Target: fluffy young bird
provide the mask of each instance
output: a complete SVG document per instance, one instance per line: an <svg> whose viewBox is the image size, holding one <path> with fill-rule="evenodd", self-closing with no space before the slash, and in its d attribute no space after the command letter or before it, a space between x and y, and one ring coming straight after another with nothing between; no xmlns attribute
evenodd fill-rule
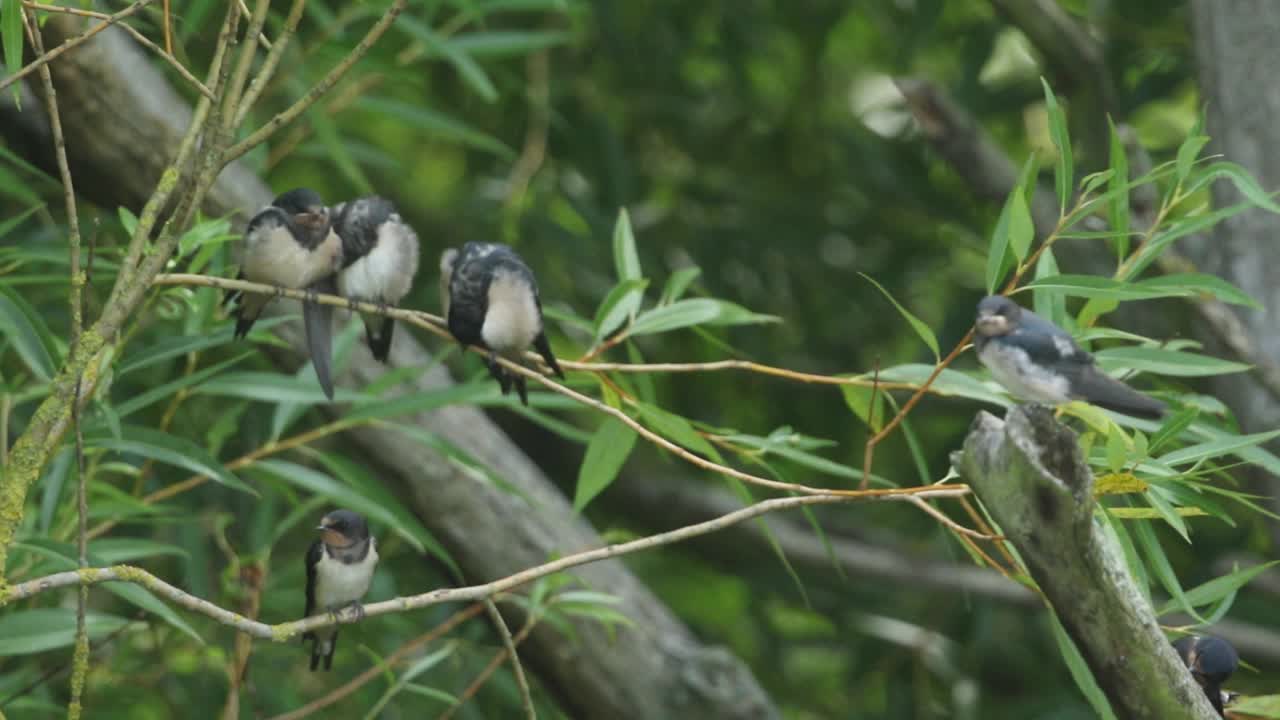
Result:
<svg viewBox="0 0 1280 720"><path fill-rule="evenodd" d="M333 230L328 209L314 190L299 188L283 193L250 220L244 234L244 249L239 277L248 281L295 289L306 288L335 273L342 265L342 241ZM304 321L313 362L320 383L329 399L333 397L328 355L316 352L316 346L328 346L329 327L321 329L311 319L317 306L304 302ZM266 295L234 291L227 294L224 304L239 300L232 313L236 320L235 335L237 339L245 337L272 298Z"/></svg>
<svg viewBox="0 0 1280 720"><path fill-rule="evenodd" d="M496 243L467 242L461 249L450 248L443 253L440 261L443 309L450 331L459 342L489 349L487 363L490 374L497 380L504 396L514 384L523 404L528 406L525 377L506 372L496 361L497 354L519 363L523 351L532 345L557 377L564 377L544 333L543 318L537 285L533 273L520 257L508 246Z"/></svg>
<svg viewBox="0 0 1280 720"><path fill-rule="evenodd" d="M1019 306L1007 297L989 296L980 301L975 326L975 346L979 359L990 371L994 378L1015 395L1027 401L1057 405L1073 400L1082 400L1101 407L1133 416L1160 419L1166 408L1165 404L1136 391L1098 369L1092 356L1078 346L1070 335L1050 322Z"/></svg>
<svg viewBox="0 0 1280 720"><path fill-rule="evenodd" d="M1227 694L1220 687L1237 669L1239 660L1236 650L1225 640L1212 636L1186 636L1174 642L1174 648L1197 682L1203 689L1211 704L1220 716L1225 716L1224 707Z"/></svg>
<svg viewBox="0 0 1280 720"><path fill-rule="evenodd" d="M342 240L344 264L336 280L338 292L350 299L385 305L396 305L410 290L419 265L419 241L417 235L401 218L393 204L383 197L370 196L339 204L331 209L335 231ZM393 318L376 315L362 315L369 347L374 357L383 362L387 361L394 328Z"/></svg>
<svg viewBox="0 0 1280 720"><path fill-rule="evenodd" d="M369 588L378 559L374 538L370 536L366 519L358 513L341 509L325 515L317 529L322 535L310 547L306 557L307 582L305 616L310 616L319 611L334 613L348 606L354 607L358 617L365 615L360 601ZM336 646L338 626L305 633L302 640L312 640L310 669L315 672L323 659L324 670L330 670Z"/></svg>

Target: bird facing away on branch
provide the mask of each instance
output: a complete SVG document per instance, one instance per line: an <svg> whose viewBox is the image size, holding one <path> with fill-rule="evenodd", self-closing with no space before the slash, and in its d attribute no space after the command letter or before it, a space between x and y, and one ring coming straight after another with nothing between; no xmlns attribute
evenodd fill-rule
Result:
<svg viewBox="0 0 1280 720"><path fill-rule="evenodd" d="M384 197L370 196L338 204L331 209L335 231L341 239L344 257L343 268L336 278L339 293L352 300L370 302L385 306L398 304L410 291L419 265L419 241L415 232L401 218L394 205ZM369 314L361 316L366 329L367 342L373 356L381 362L387 362L395 321L389 317Z"/></svg>
<svg viewBox="0 0 1280 720"><path fill-rule="evenodd" d="M989 295L978 304L974 343L979 359L990 371L993 377L1014 395L1031 402L1059 405L1074 400L1082 400L1100 407L1133 416L1158 419L1165 413L1165 404L1136 391L1098 369L1092 356L1077 345L1070 334L1036 314L1019 306L1007 297Z"/></svg>
<svg viewBox="0 0 1280 720"><path fill-rule="evenodd" d="M1220 716L1225 716L1224 706L1227 694L1220 686L1237 670L1239 660L1237 652L1227 641L1215 636L1187 636L1175 641L1174 647L1196 681L1203 689L1211 704Z"/></svg>
<svg viewBox="0 0 1280 720"><path fill-rule="evenodd" d="M333 230L329 212L318 194L310 189L300 188L281 194L272 203L251 218L244 233L244 246L239 277L247 281L294 289L308 288L321 279L332 276L342 265L342 242ZM232 312L236 320L235 338L245 337L272 298L267 295L234 291L228 294L224 302L239 301ZM315 352L317 346L328 346L327 336L330 331L327 327L322 330L324 337L312 337L317 330L309 319L313 303L304 303L304 319L313 363L320 383L329 399L333 397L328 355Z"/></svg>
<svg viewBox="0 0 1280 720"><path fill-rule="evenodd" d="M364 616L361 600L369 588L378 559L374 538L370 536L366 519L359 514L348 510L339 509L325 515L317 529L321 536L310 547L306 557L307 574L305 616L309 617L319 611L334 613L349 606L354 608L358 619ZM316 671L322 660L325 671L330 669L337 642L338 626L333 626L303 633L303 641L312 641L310 669Z"/></svg>
<svg viewBox="0 0 1280 720"><path fill-rule="evenodd" d="M505 396L514 384L523 405L528 405L526 380L523 376L508 372L495 360L498 355L519 363L525 350L532 345L557 377L564 377L545 336L542 310L536 280L531 270L511 248L503 244L468 242L460 249L450 248L443 252L440 263L444 314L450 331L459 342L488 349L487 364L491 376L497 381Z"/></svg>

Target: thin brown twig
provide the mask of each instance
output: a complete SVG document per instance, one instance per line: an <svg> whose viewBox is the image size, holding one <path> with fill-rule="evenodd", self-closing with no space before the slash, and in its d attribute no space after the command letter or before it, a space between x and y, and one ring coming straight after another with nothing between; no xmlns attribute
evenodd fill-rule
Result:
<svg viewBox="0 0 1280 720"><path fill-rule="evenodd" d="M533 703L529 684L521 662L516 649L517 643L527 635L526 630L531 630L533 625L533 615L528 616L525 626L521 629L519 640L513 639L512 635L495 602L491 598L484 601L487 612L495 628L502 640L506 655L510 657L513 672L521 698L522 705L528 720L536 720L537 716ZM460 699L459 705L465 701Z"/></svg>
<svg viewBox="0 0 1280 720"><path fill-rule="evenodd" d="M234 127L240 127L250 111L273 76L284 53L297 28L305 8L306 0L294 0L280 33L273 44L267 45L269 51L259 71L250 84L240 102L235 115Z"/></svg>
<svg viewBox="0 0 1280 720"><path fill-rule="evenodd" d="M52 75L47 65L40 65L39 73L45 96L45 100L53 141L56 161L64 193L64 201L69 233L68 242L70 277L69 301L70 307L70 346L69 353L73 353L83 329L83 310L82 291L84 279L80 266L81 239L74 185L68 162L65 141L55 87L52 80ZM25 28L35 52L39 55L44 55L43 38L36 21L24 6L20 11Z"/></svg>
<svg viewBox="0 0 1280 720"><path fill-rule="evenodd" d="M81 584L77 599L75 648L73 654L73 665L71 681L71 697L68 707L68 719L73 720L80 717L83 707L83 692L88 671L88 661L90 650L86 621L89 586ZM87 476L84 458L84 446L79 407L79 396L82 386L78 379L71 409L77 467L77 492L78 568L82 570L87 567Z"/></svg>
<svg viewBox="0 0 1280 720"><path fill-rule="evenodd" d="M406 6L408 0L393 0L390 7L346 57L341 61L318 83L301 98L288 108L277 114L251 135L227 150L223 155L223 164L230 163L266 140L280 128L296 119L345 76L346 72L367 53L372 46L389 28Z"/></svg>
<svg viewBox="0 0 1280 720"><path fill-rule="evenodd" d="M903 490L895 494L866 495L853 497L837 495L784 497L761 501L710 520L626 542L574 553L487 583L454 588L446 588L364 605L364 617L410 611L444 603L480 600L576 567L669 545L722 530L768 513L812 505L845 503L859 500L874 501L904 501L914 497L929 498L960 497L970 492L969 487L957 485ZM137 567L118 565L57 573L11 585L0 599L0 607L57 588L120 581L135 583L180 606L205 615L222 624L258 638L285 641L304 632L358 620L353 608L273 625L251 620L188 593Z"/></svg>
<svg viewBox="0 0 1280 720"><path fill-rule="evenodd" d="M437 716L437 720L448 720L454 716L461 707L473 697L488 680L508 656L515 657L515 646L523 642L528 636L536 624L532 615L508 645L497 651L486 665L458 697L454 703ZM526 709L527 715L531 715L533 710L530 704Z"/></svg>
<svg viewBox="0 0 1280 720"><path fill-rule="evenodd" d="M173 52L171 12L171 0L163 0L162 6L163 22L163 31L166 53L172 56Z"/></svg>
<svg viewBox="0 0 1280 720"><path fill-rule="evenodd" d="M0 91L4 89L73 48L88 40L111 25L136 13L149 4L153 0L135 0L137 1L81 34L65 41L56 48L40 55L27 65L0 81Z"/></svg>
<svg viewBox="0 0 1280 720"><path fill-rule="evenodd" d="M422 646L435 640L464 622L478 615L484 608L484 604L476 602L456 612L437 627L406 643L374 666L361 673L350 681L302 707L274 717L269 720L300 720L343 699Z"/></svg>
<svg viewBox="0 0 1280 720"><path fill-rule="evenodd" d="M780 491L819 496L837 495L855 497L902 494L924 490L929 487L852 490L822 488L768 479L708 460L662 437L620 410L556 382L545 375L499 356L498 362L511 372L533 379L549 389L614 418L648 441L702 469L736 478L748 483ZM451 338L439 317L426 312L382 307L372 303L354 302L342 296L314 293L230 279L188 274L159 274L153 280L153 285L197 285L285 297L386 316L404 321L446 338ZM470 348L475 352L482 352L476 348Z"/></svg>
<svg viewBox="0 0 1280 720"><path fill-rule="evenodd" d="M204 96L213 100L212 91L199 80L173 55L171 50L162 49L138 30L127 23L120 23L120 27L126 31L137 41L154 52L163 59ZM23 4L28 8L41 11L61 13L104 20L109 20L112 16L105 13L65 6L49 5L29 0L23 0ZM168 36L168 26L166 17L166 46L171 48L171 40ZM164 0L166 8L169 0Z"/></svg>

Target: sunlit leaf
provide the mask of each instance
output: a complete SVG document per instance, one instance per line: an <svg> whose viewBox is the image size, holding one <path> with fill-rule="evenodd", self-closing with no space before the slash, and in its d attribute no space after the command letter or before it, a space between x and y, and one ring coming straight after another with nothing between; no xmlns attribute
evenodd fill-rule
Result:
<svg viewBox="0 0 1280 720"><path fill-rule="evenodd" d="M628 280L622 280L605 296L596 312L594 321L595 337L597 341L606 337L632 317L643 296L643 292L649 281L640 277Z"/></svg>
<svg viewBox="0 0 1280 720"><path fill-rule="evenodd" d="M701 274L701 269L695 265L678 269L669 276L661 294L659 304L668 304L677 300L685 293L688 288Z"/></svg>
<svg viewBox="0 0 1280 720"><path fill-rule="evenodd" d="M1225 437L1179 449L1168 453L1157 458L1158 462L1171 466L1188 464L1238 451L1244 448L1259 445L1280 436L1280 430L1248 435L1238 435Z"/></svg>
<svg viewBox="0 0 1280 720"><path fill-rule="evenodd" d="M1177 171L1176 178L1180 182L1187 178L1200 152L1208 142L1209 138L1203 135L1193 134L1185 139L1181 144L1176 154L1176 167Z"/></svg>
<svg viewBox="0 0 1280 720"><path fill-rule="evenodd" d="M1215 578L1186 592L1186 598L1189 603L1197 607L1206 606L1218 601L1247 584L1262 573L1280 563L1280 561L1273 561L1234 571L1230 574ZM1181 609L1179 604L1171 600L1158 611L1158 616Z"/></svg>
<svg viewBox="0 0 1280 720"><path fill-rule="evenodd" d="M659 306L639 314L630 328L630 335L654 334L705 323L720 315L720 308L717 301L703 298L692 298L678 301L669 305Z"/></svg>
<svg viewBox="0 0 1280 720"><path fill-rule="evenodd" d="M1148 487L1147 483L1133 474L1128 472L1122 473L1113 472L1096 478L1093 491L1094 496L1114 494L1133 494L1145 492ZM1113 508L1112 511L1124 508Z"/></svg>
<svg viewBox="0 0 1280 720"><path fill-rule="evenodd" d="M622 208L616 221L612 239L613 257L619 282L641 280L643 276L631 222L626 208ZM634 292L619 302L627 317L633 319L641 301L641 292Z"/></svg>
<svg viewBox="0 0 1280 720"><path fill-rule="evenodd" d="M861 385L842 385L841 389L846 403L855 414L875 432L879 432L884 426L884 390L877 390L871 386ZM873 396L876 404L872 406Z"/></svg>

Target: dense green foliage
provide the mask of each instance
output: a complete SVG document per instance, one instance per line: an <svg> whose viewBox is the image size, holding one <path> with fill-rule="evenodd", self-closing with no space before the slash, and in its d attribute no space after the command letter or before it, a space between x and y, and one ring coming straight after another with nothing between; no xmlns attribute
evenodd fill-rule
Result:
<svg viewBox="0 0 1280 720"><path fill-rule="evenodd" d="M1079 78L1059 77L987 2L590 2L575 0L436 0L415 4L329 99L245 160L277 190L307 184L332 201L374 191L392 197L423 239L423 271L405 307L438 310L435 260L442 249L471 239L511 242L537 270L557 354L574 360L620 330L629 338L604 356L618 362L698 362L736 358L818 375L857 375L865 382L840 388L748 372L570 375L570 386L614 405L673 442L750 473L812 486L858 487L867 439L910 395L871 389L872 379L917 385L971 327L976 299L1022 274L1020 300L1075 332L1108 371L1127 371L1176 408L1165 423L1125 421L1086 406L1067 407L1100 479L1100 519L1114 530L1158 609L1279 628L1273 598L1243 585L1257 573L1224 574L1221 562L1278 555L1242 465L1280 476L1280 460L1262 445L1276 435L1242 436L1230 410L1204 392L1203 378L1249 368L1201 353L1183 299L1202 296L1257 306L1225 281L1194 274L1162 275L1153 261L1180 237L1223 219L1207 206L1210 181L1235 182L1254 206L1277 209L1240 167L1204 156L1183 2L1112 3L1096 18L1115 102L1105 107L1080 99ZM484 404L610 539L667 529L667 519L634 512L621 486L629 482L726 483L673 458L597 412L541 391L526 411L498 395L478 361L424 331L418 335L465 384L392 405L382 393L420 369L406 368L372 387L339 389L349 414L328 416L309 366L287 374L294 361L264 321L247 345L235 342L215 289L156 288L86 415L92 564L136 563L201 598L278 623L300 615L307 528L334 504L370 513L384 557L370 599L412 594L459 581L449 555L362 459L348 454L334 422L387 423L413 410L449 403ZM788 718L1075 718L1095 715L1047 613L1038 607L894 584L776 555L745 562L730 544L698 543L632 555L628 563L701 636L742 656ZM22 430L68 350L67 269L59 183L6 148L0 174L0 429L7 447ZM89 717L161 718L224 705L234 633L202 616L175 610L136 588L108 584L92 589ZM1009 402L966 352L875 453L875 486L940 482L975 412ZM66 703L65 674L38 681L71 661L73 591L6 606L0 614L0 708L15 718L59 714ZM911 74L937 82L1025 169L1005 205L985 201L924 140L893 89L892 78ZM488 627L474 621L433 646L408 673L370 683L343 702L348 716L417 717L446 709L502 645ZM798 519L823 540L851 537L919 559L986 564L936 520L903 503L837 505ZM75 459L69 436L31 496L5 576L13 583L75 566ZM253 127L306 91L381 13L383 4L311 3L283 72L248 122ZM255 643L243 705L262 717L295 708L327 690L295 644ZM457 609L436 607L347 627L334 675L347 680ZM622 623L604 593L561 576L532 588L529 603L572 642L573 622ZM97 245L87 316L98 315L132 224L131 211L81 203ZM191 230L173 270L229 276L240 228L213 217ZM202 68L216 38L218 3L194 0L175 17L179 60ZM1156 166L1126 174L1112 137L1091 143L1090 127L1108 115L1133 129ZM516 717L517 687L505 664L460 717ZM1245 656L1260 672L1241 671L1230 686L1260 696L1280 689L1277 667ZM1038 190L1057 199L1065 219L1055 233L1033 228L1030 196ZM1135 186L1155 189L1158 224L1148 228L1128 200ZM539 714L557 717L556 695L534 682ZM319 438L279 453L271 446L319 427ZM353 322L339 341L339 365L363 332ZM141 14L137 27L156 38L159 11ZM729 489L743 498L765 496L733 480ZM938 503L955 520L971 525L960 506ZM211 479L169 497L188 476ZM1061 3L1079 18L1091 3Z"/></svg>

